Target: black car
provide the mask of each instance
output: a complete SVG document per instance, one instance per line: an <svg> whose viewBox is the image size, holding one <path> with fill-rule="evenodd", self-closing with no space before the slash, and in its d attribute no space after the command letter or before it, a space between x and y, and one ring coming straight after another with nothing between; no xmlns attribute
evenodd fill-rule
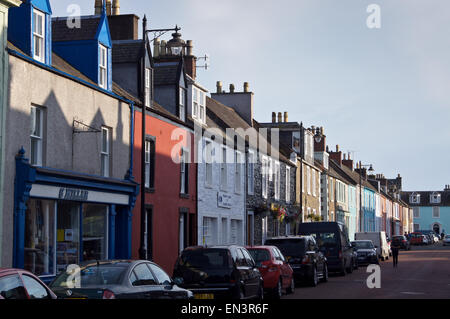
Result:
<svg viewBox="0 0 450 319"><path fill-rule="evenodd" d="M78 270L73 271L69 269L56 277L49 286L52 290L59 298L74 299L184 299L189 299L194 296L190 291L178 287L165 272L164 270L154 263L147 261L139 260L135 261L127 260L113 260L109 261L101 261L87 262L81 266Z"/></svg>
<svg viewBox="0 0 450 319"><path fill-rule="evenodd" d="M400 247L400 249L410 250L410 243L406 236L400 235L398 236L393 236L391 246L396 246Z"/></svg>
<svg viewBox="0 0 450 319"><path fill-rule="evenodd" d="M309 223L303 223L299 224L298 233L301 235L312 235L315 239L320 249L327 259L327 265L330 272L337 272L344 276L346 273L352 273L355 265L353 248L351 246L349 240L347 227L343 223L337 222L313 222Z"/></svg>
<svg viewBox="0 0 450 319"><path fill-rule="evenodd" d="M357 252L358 264L358 265L379 264L379 260L377 254L377 250L373 244L374 243L370 240L356 240L358 241L353 241L351 244Z"/></svg>
<svg viewBox="0 0 450 319"><path fill-rule="evenodd" d="M264 295L263 279L253 259L247 250L243 247L235 245L229 246L211 246L205 247L201 246L189 247L184 250L176 261L173 274L174 279L180 286L193 292L196 299L248 299L257 298L262 299Z"/></svg>
<svg viewBox="0 0 450 319"><path fill-rule="evenodd" d="M324 282L328 281L328 271L327 260L323 254L319 249L315 240L312 236L288 236L268 239L265 241L265 245L276 246L283 254L293 270L294 274L294 281L297 283L307 283L312 286L317 286L319 279Z"/></svg>

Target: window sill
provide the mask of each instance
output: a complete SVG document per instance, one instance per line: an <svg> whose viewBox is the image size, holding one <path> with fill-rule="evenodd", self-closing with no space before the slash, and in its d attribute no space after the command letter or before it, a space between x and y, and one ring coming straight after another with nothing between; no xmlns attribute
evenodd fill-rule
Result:
<svg viewBox="0 0 450 319"><path fill-rule="evenodd" d="M188 194L180 193L180 198L185 199L189 199L190 197L190 195Z"/></svg>

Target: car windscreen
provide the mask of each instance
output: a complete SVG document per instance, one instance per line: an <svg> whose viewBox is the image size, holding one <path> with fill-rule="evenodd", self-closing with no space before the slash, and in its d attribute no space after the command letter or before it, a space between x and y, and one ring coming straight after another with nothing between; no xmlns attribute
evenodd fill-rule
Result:
<svg viewBox="0 0 450 319"><path fill-rule="evenodd" d="M253 249L249 248L251 249L247 249L250 254L256 263L264 262L265 261L269 261L271 258L270 253L265 249Z"/></svg>
<svg viewBox="0 0 450 319"><path fill-rule="evenodd" d="M123 277L127 271L128 267L120 265L94 265L81 268L78 272L67 271L62 273L49 285L54 288L56 287L67 288L83 288L89 286L117 285L122 283Z"/></svg>
<svg viewBox="0 0 450 319"><path fill-rule="evenodd" d="M229 253L227 249L216 249L213 248L209 249L205 249L187 250L182 253L178 261L178 265L190 268L203 269L215 269L228 268L231 266Z"/></svg>
<svg viewBox="0 0 450 319"><path fill-rule="evenodd" d="M317 243L317 244L321 250L334 249L339 247L339 243L340 239L338 233L330 232L318 232L316 233L311 233L311 234L315 239Z"/></svg>
<svg viewBox="0 0 450 319"><path fill-rule="evenodd" d="M305 253L306 248L306 244L305 239L301 238L297 239L280 239L266 240L265 244L268 245L272 246L276 246L281 251L284 256L289 257L303 257Z"/></svg>
<svg viewBox="0 0 450 319"><path fill-rule="evenodd" d="M374 247L372 242L370 241L357 241L353 242L354 246L358 249L373 249Z"/></svg>

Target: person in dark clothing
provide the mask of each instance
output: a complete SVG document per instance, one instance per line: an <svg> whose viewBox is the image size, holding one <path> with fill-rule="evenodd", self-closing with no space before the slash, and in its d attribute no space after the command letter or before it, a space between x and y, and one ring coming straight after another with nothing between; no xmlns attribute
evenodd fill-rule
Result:
<svg viewBox="0 0 450 319"><path fill-rule="evenodd" d="M391 248L393 260L393 267L398 267L398 259L400 247L398 243L395 240L392 244Z"/></svg>

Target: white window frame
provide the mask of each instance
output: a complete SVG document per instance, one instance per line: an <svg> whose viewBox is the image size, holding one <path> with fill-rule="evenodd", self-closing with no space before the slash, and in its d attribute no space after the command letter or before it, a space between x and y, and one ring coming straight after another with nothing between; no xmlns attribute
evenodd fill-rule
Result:
<svg viewBox="0 0 450 319"><path fill-rule="evenodd" d="M227 169L227 148L223 146L221 148L221 155L220 174L220 189L223 191L227 191L228 187L227 174L228 174Z"/></svg>
<svg viewBox="0 0 450 319"><path fill-rule="evenodd" d="M432 218L434 218L439 219L440 217L440 207L438 206L433 206L432 209ZM435 215L435 212L437 212L437 215Z"/></svg>
<svg viewBox="0 0 450 319"><path fill-rule="evenodd" d="M255 155L253 151L249 151L248 156L247 170L247 174L248 180L247 179L248 187L248 195L254 195L254 167Z"/></svg>
<svg viewBox="0 0 450 319"><path fill-rule="evenodd" d="M286 166L285 183L285 196L286 203L289 203L290 201L290 172L291 168L288 166Z"/></svg>
<svg viewBox="0 0 450 319"><path fill-rule="evenodd" d="M312 173L312 192L314 197L316 197L316 171L315 169L311 169Z"/></svg>
<svg viewBox="0 0 450 319"><path fill-rule="evenodd" d="M205 140L205 186L208 187L212 187L213 181L213 142L209 140Z"/></svg>
<svg viewBox="0 0 450 319"><path fill-rule="evenodd" d="M179 118L183 121L185 121L186 107L186 91L184 88L180 87L179 90Z"/></svg>
<svg viewBox="0 0 450 319"><path fill-rule="evenodd" d="M111 129L107 127L102 127L101 130L101 176L106 177L110 177L110 173L111 153L110 148L111 148L110 144L111 138ZM104 135L106 131L106 150L104 147Z"/></svg>
<svg viewBox="0 0 450 319"><path fill-rule="evenodd" d="M441 194L436 192L433 192L430 196L430 203L436 204L440 204L441 202Z"/></svg>
<svg viewBox="0 0 450 319"><path fill-rule="evenodd" d="M197 88L193 87L193 92L192 99L193 103L192 108L192 117L195 119L199 118L198 117L198 108L199 110L198 103L198 99L199 93Z"/></svg>
<svg viewBox="0 0 450 319"><path fill-rule="evenodd" d="M146 107L150 107L151 101L151 69L149 68L145 68L145 105Z"/></svg>
<svg viewBox="0 0 450 319"><path fill-rule="evenodd" d="M108 49L104 46L100 44L99 47L100 47L100 51L99 72L99 86L104 89L108 88L107 87L108 79L107 65L108 67Z"/></svg>
<svg viewBox="0 0 450 319"><path fill-rule="evenodd" d="M261 160L262 165L261 176L262 181L261 186L262 184L262 197L266 199L268 198L268 189L269 183L268 185L269 180L269 176L268 178L269 173L268 158L265 156L263 156Z"/></svg>
<svg viewBox="0 0 450 319"><path fill-rule="evenodd" d="M307 166L307 191L308 195L311 195L311 170L309 166Z"/></svg>
<svg viewBox="0 0 450 319"><path fill-rule="evenodd" d="M274 165L274 196L275 200L280 200L280 191L281 187L280 174L280 164L279 162L275 162Z"/></svg>
<svg viewBox="0 0 450 319"><path fill-rule="evenodd" d="M40 62L45 63L46 49L46 43L45 45L46 37L46 17L45 13L35 9L33 9L33 58ZM37 21L42 17L42 30L37 30ZM36 42L39 46L40 49L36 50ZM38 52L41 54L36 54ZM41 31L41 33L38 32Z"/></svg>
<svg viewBox="0 0 450 319"><path fill-rule="evenodd" d="M410 199L409 199L411 204L420 204L420 194L414 193L410 195Z"/></svg>
<svg viewBox="0 0 450 319"><path fill-rule="evenodd" d="M237 151L235 151L235 193L240 194L242 191L242 182L241 184L242 176L242 156L241 152Z"/></svg>
<svg viewBox="0 0 450 319"><path fill-rule="evenodd" d="M31 165L36 166L42 166L43 164L44 137L44 115L45 109L35 106L31 106L31 116L30 139L30 143L35 146L30 148L30 159ZM37 152L34 155L33 149Z"/></svg>
<svg viewBox="0 0 450 319"><path fill-rule="evenodd" d="M180 193L183 194L187 194L186 189L190 190L189 189L188 185L189 181L186 177L187 175L189 178L189 174L186 170L186 164L189 164L189 151L186 147L181 149L180 162ZM187 165L188 167L189 169L189 165Z"/></svg>
<svg viewBox="0 0 450 319"><path fill-rule="evenodd" d="M145 187L148 188L150 187L150 168L151 162L150 164L151 154L151 141L148 139L146 139L145 142Z"/></svg>

